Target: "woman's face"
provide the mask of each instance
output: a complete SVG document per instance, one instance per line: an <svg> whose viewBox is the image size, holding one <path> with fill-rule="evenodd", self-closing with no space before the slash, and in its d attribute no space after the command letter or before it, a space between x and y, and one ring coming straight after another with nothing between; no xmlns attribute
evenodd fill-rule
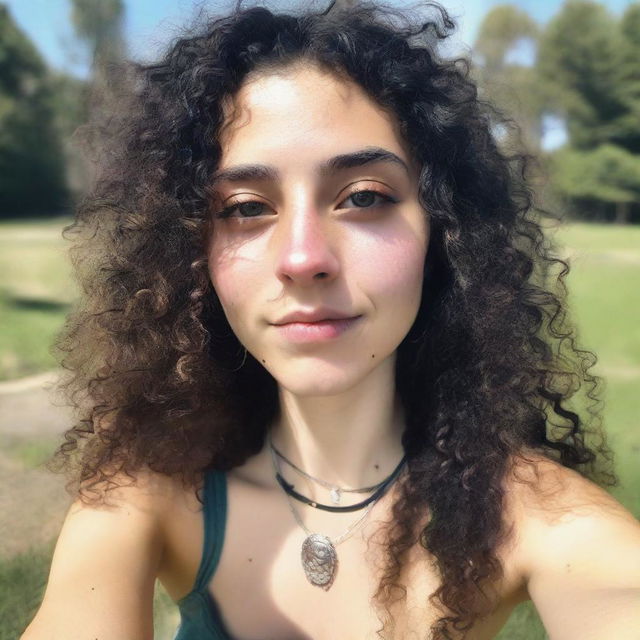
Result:
<svg viewBox="0 0 640 640"><path fill-rule="evenodd" d="M333 395L352 387L379 366L394 366L396 349L411 327L419 308L429 231L427 219L418 201L418 175L393 120L355 84L309 66L291 68L283 73L256 76L245 83L235 98L236 113L221 137L222 155L214 184L212 236L208 247L210 276L228 320L238 339L284 388L298 395ZM300 311L316 311L324 306L356 320L340 324L275 326L288 314ZM362 151L380 152L380 158L364 162Z"/></svg>

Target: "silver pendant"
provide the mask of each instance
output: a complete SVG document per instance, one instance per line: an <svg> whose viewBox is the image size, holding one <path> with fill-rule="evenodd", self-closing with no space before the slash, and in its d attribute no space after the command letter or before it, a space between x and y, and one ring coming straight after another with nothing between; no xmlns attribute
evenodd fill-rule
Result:
<svg viewBox="0 0 640 640"><path fill-rule="evenodd" d="M336 550L330 539L326 536L317 533L313 533L306 538L303 543L301 553L302 565L308 580L312 585L321 587L328 590L333 582L338 563Z"/></svg>
<svg viewBox="0 0 640 640"><path fill-rule="evenodd" d="M332 488L330 494L331 500L335 505L340 504L341 498L341 494L340 489L341 488L336 487Z"/></svg>

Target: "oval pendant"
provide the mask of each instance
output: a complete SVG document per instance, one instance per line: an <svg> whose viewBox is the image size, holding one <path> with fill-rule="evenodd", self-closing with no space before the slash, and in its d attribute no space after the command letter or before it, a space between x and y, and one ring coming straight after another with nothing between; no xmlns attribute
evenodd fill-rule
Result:
<svg viewBox="0 0 640 640"><path fill-rule="evenodd" d="M301 553L301 558L304 571L307 578L311 584L328 589L333 582L337 565L337 556L335 548L328 537L320 534L315 533L308 536L303 543Z"/></svg>

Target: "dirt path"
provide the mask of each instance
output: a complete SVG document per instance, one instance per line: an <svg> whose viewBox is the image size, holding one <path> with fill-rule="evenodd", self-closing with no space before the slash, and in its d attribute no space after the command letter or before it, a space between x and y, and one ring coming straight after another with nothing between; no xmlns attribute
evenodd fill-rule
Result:
<svg viewBox="0 0 640 640"><path fill-rule="evenodd" d="M27 550L32 546L48 542L57 535L71 500L64 488L64 478L39 468L30 468L3 448L0 452L0 557L8 557ZM69 410L53 405L48 389L55 378L55 372L18 381L0 384L0 442L27 442L42 439L50 440L63 432L70 425L71 417Z"/></svg>

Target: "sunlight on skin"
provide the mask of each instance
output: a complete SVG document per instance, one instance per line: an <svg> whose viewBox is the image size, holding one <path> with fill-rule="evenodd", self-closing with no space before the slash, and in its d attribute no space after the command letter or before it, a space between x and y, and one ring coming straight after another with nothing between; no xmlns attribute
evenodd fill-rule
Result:
<svg viewBox="0 0 640 640"><path fill-rule="evenodd" d="M268 165L279 176L216 182L212 208L214 215L242 201L246 207L231 207L231 217L215 218L209 252L210 275L228 320L240 341L279 382L283 420L274 431L288 452L294 448L306 452L305 468L322 475L327 458L333 461L331 473L343 473L355 484L370 460L381 449L389 449L390 460L381 467L392 469L402 455L400 441L402 425L395 396L394 371L396 349L411 328L420 305L424 263L429 239L428 218L418 201L418 172L392 118L356 85L314 68L304 67L251 78L237 94L231 125L225 129L219 171L242 165ZM359 318L344 334L334 339L301 344L289 340L272 324L293 310L315 309L324 305ZM332 157L378 147L397 156L401 161L376 161L331 172L319 170ZM369 192L355 202L352 191ZM343 416L337 425L335 415Z"/></svg>

